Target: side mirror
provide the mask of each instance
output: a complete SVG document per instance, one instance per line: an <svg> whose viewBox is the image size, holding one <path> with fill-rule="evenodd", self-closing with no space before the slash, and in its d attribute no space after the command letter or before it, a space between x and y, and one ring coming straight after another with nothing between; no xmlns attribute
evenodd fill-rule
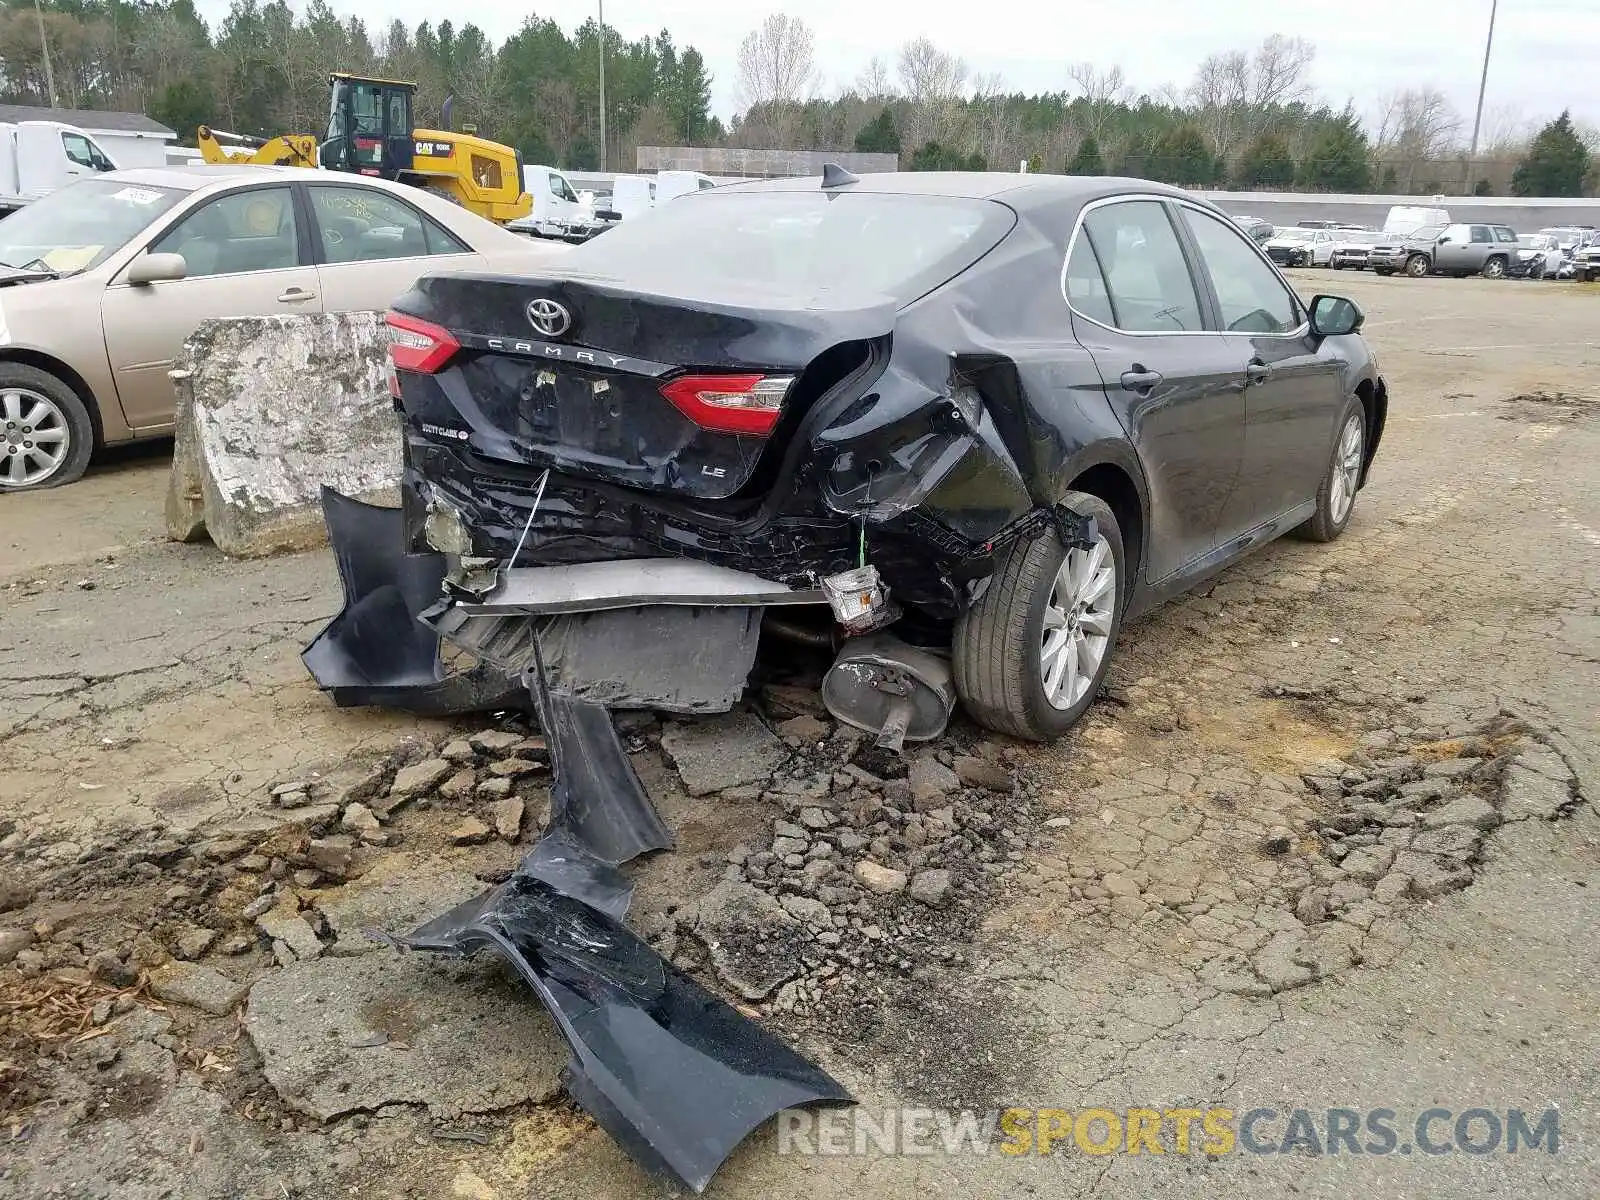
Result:
<svg viewBox="0 0 1600 1200"><path fill-rule="evenodd" d="M186 277L187 265L183 255L175 253L147 253L135 259L129 267L126 278L130 285L145 286L158 282L178 281Z"/></svg>
<svg viewBox="0 0 1600 1200"><path fill-rule="evenodd" d="M1357 333L1364 323L1364 313L1354 301L1343 297L1322 294L1314 297L1310 306L1310 327L1313 334L1319 337L1342 336Z"/></svg>

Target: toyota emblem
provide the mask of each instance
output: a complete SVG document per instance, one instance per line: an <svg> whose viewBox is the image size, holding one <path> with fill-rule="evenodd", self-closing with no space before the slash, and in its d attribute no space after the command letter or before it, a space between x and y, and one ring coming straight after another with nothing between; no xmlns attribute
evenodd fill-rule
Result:
<svg viewBox="0 0 1600 1200"><path fill-rule="evenodd" d="M542 298L529 302L526 310L529 321L537 331L547 337L554 338L564 334L572 327L572 317L570 312L564 305L549 299Z"/></svg>

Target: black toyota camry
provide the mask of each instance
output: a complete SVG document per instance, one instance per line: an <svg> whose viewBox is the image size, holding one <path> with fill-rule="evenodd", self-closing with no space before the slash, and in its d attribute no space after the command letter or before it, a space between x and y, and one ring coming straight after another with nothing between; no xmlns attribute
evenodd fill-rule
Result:
<svg viewBox="0 0 1600 1200"><path fill-rule="evenodd" d="M1051 738L1068 728L1095 699L1123 620L1187 588L1286 531L1329 542L1346 528L1384 427L1388 396L1352 301L1321 295L1306 306L1258 247L1222 212L1183 191L1136 180L971 173L852 175L831 167L822 177L732 185L673 200L568 253L550 275L424 277L390 311L394 395L405 427L404 505L409 550L449 556L448 596L473 617L520 618L606 607L828 605L843 632L914 627L920 645L950 656L959 697L978 722L1026 738Z"/></svg>

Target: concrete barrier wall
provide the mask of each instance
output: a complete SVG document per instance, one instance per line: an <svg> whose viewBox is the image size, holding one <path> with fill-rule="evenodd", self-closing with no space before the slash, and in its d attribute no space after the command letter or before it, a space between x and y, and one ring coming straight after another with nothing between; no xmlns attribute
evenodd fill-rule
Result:
<svg viewBox="0 0 1600 1200"><path fill-rule="evenodd" d="M401 431L385 381L388 338L381 313L366 312L206 321L186 343L173 373L177 400L176 443L166 511L168 537L191 542L207 535L225 553L246 558L308 548L326 541L320 505L321 486L376 503L398 503Z"/></svg>

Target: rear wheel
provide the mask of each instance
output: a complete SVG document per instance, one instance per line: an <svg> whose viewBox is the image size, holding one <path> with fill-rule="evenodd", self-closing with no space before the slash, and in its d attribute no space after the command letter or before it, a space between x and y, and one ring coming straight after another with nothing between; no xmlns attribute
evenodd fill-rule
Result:
<svg viewBox="0 0 1600 1200"><path fill-rule="evenodd" d="M1365 459L1366 426L1364 410L1358 398L1351 396L1343 409L1328 467L1317 493L1317 507L1315 515L1293 531L1298 536L1310 541L1331 542L1342 534L1351 517Z"/></svg>
<svg viewBox="0 0 1600 1200"><path fill-rule="evenodd" d="M1486 261L1481 272L1484 278L1497 279L1505 277L1507 269L1507 260L1501 256L1493 256Z"/></svg>
<svg viewBox="0 0 1600 1200"><path fill-rule="evenodd" d="M1406 260L1405 269L1407 275L1414 278L1420 278L1428 275L1431 267L1430 261L1426 255L1420 254L1413 254Z"/></svg>
<svg viewBox="0 0 1600 1200"><path fill-rule="evenodd" d="M20 363L0 363L0 492L28 490L57 486L78 480L86 471L94 442L94 426L88 410L75 391L54 375Z"/></svg>
<svg viewBox="0 0 1600 1200"><path fill-rule="evenodd" d="M976 721L992 730L1031 740L1050 740L1067 731L1092 704L1105 677L1120 626L1128 578L1121 532L1111 508L1095 496L1070 492L1062 503L1071 510L1094 519L1098 532L1093 547L1065 549L1052 534L1009 546L982 596L958 622L953 644L956 687L966 709Z"/></svg>

